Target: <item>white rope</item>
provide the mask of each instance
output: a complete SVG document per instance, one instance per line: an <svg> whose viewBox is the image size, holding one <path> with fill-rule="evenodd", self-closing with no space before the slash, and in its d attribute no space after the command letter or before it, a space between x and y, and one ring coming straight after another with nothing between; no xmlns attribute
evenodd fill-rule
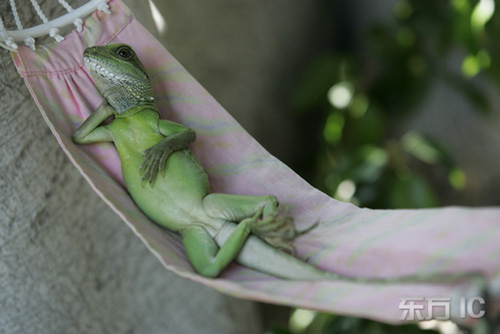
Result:
<svg viewBox="0 0 500 334"><path fill-rule="evenodd" d="M24 41L25 45L29 47L34 51L36 50L35 45L35 39L32 37L26 37Z"/></svg>
<svg viewBox="0 0 500 334"><path fill-rule="evenodd" d="M12 11L18 30L23 30L23 27L18 14L15 2L15 0L10 0L10 3Z"/></svg>
<svg viewBox="0 0 500 334"><path fill-rule="evenodd" d="M48 23L48 19L47 18L41 9L39 5L36 0L30 0L36 12L43 22L43 23L47 24ZM57 41L60 42L65 38L60 35L59 34L59 29L55 27L54 27L49 30L49 35Z"/></svg>
<svg viewBox="0 0 500 334"><path fill-rule="evenodd" d="M47 24L48 20L47 18L41 9L39 5L36 1L37 0L30 0L37 14L45 24L46 22Z"/></svg>
<svg viewBox="0 0 500 334"><path fill-rule="evenodd" d="M16 42L23 42L32 49L35 50L35 38L45 35L48 35L54 38L59 42L65 38L59 34L59 29L70 24L74 24L80 33L83 29L83 22L82 18L90 14L97 9L107 14L111 14L107 2L110 0L89 0L86 4L74 9L68 4L66 0L58 0L59 4L66 8L67 14L51 20L46 17L36 0L30 0L33 7L44 24L24 29L16 7L15 0L9 0L16 25L18 30L6 30L3 21L0 22L0 46L11 51L17 51L17 46Z"/></svg>
<svg viewBox="0 0 500 334"><path fill-rule="evenodd" d="M73 22L74 26L75 24L76 29L78 32L82 32L83 30L83 20L80 18L76 18Z"/></svg>
<svg viewBox="0 0 500 334"><path fill-rule="evenodd" d="M18 14L15 2L15 0L10 0L10 3L12 11L18 30L23 30L23 26ZM25 45L29 46L32 50L35 50L35 41L32 37L28 37L24 40L25 44ZM18 46L13 41L12 37L10 37L6 39L6 45L13 48L17 50Z"/></svg>
<svg viewBox="0 0 500 334"><path fill-rule="evenodd" d="M109 9L109 5L108 7L107 1L102 1L98 4L97 9L100 11L102 11L109 15L110 14L111 14L110 10Z"/></svg>
<svg viewBox="0 0 500 334"><path fill-rule="evenodd" d="M41 9L39 5L36 0L30 0L36 12L43 22L43 23L47 24L48 23L48 19L47 18ZM57 28L51 28L49 31L49 35L57 41L60 42L65 38L60 35L59 34L59 29Z"/></svg>
<svg viewBox="0 0 500 334"><path fill-rule="evenodd" d="M82 32L83 28L83 20L80 18L76 18L73 22L78 32ZM66 9L68 13L70 13L74 10L73 9L65 0L58 0L61 5Z"/></svg>
<svg viewBox="0 0 500 334"><path fill-rule="evenodd" d="M64 0L59 0L59 2L68 12L72 12L73 10L73 8Z"/></svg>

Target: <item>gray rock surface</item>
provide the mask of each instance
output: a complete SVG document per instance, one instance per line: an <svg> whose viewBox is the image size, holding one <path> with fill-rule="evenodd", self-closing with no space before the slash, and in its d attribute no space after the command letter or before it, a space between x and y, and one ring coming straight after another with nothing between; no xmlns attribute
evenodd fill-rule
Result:
<svg viewBox="0 0 500 334"><path fill-rule="evenodd" d="M223 295L212 289L179 277L165 269L128 228L91 189L66 157L50 132L22 80L18 75L7 51L0 49L0 287L0 333L51 333L261 333L261 321L255 304ZM33 15L21 8L21 18L27 22L34 22ZM9 1L1 0L0 13L4 14ZM138 2L130 7L141 7ZM5 22L12 19L4 17Z"/></svg>

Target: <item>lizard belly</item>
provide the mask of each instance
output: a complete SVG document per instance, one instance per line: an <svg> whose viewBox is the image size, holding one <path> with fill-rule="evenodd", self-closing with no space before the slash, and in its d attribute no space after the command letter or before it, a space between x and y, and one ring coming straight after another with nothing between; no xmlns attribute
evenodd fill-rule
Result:
<svg viewBox="0 0 500 334"><path fill-rule="evenodd" d="M152 185L147 182L143 183L140 168L143 160L142 155L144 150L139 147L136 151L119 152L122 160L122 173L127 189L138 206L147 216L160 225L174 231L179 231L192 224L203 225L209 222L200 221L205 217L202 201L209 192L208 176L201 165L188 148L172 153L167 160L164 169L164 174L158 173Z"/></svg>

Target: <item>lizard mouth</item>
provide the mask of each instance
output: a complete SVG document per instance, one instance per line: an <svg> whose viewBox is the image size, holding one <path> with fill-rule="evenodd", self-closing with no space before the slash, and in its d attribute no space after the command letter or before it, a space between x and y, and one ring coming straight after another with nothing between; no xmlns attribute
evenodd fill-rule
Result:
<svg viewBox="0 0 500 334"><path fill-rule="evenodd" d="M83 58L86 63L90 57L91 59L93 53L91 49L92 48L88 48L84 50L83 54Z"/></svg>
<svg viewBox="0 0 500 334"><path fill-rule="evenodd" d="M83 58L85 67L90 71L93 72L101 72L101 70L103 70L101 65L99 61L96 57L94 57L92 53L88 52L84 52L84 56Z"/></svg>
<svg viewBox="0 0 500 334"><path fill-rule="evenodd" d="M96 70L96 68L98 64L98 60L94 57L95 51L95 47L92 47L85 49L83 54L83 58L85 66L90 70L91 69Z"/></svg>
<svg viewBox="0 0 500 334"><path fill-rule="evenodd" d="M85 56L83 57L93 54L96 48L95 46L93 47L89 47L85 49L83 55Z"/></svg>

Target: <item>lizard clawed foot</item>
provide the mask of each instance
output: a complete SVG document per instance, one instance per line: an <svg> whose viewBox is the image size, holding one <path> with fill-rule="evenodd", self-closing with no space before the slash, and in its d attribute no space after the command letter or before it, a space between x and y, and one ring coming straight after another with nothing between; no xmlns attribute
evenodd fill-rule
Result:
<svg viewBox="0 0 500 334"><path fill-rule="evenodd" d="M318 223L316 223L301 232L295 227L293 218L285 215L280 215L275 211L264 217L262 215L262 208L255 216L249 219L248 223L251 231L272 246L294 255L295 255L296 251L294 246L294 242L296 238L316 227Z"/></svg>
<svg viewBox="0 0 500 334"><path fill-rule="evenodd" d="M150 148L144 151L143 156L143 162L140 169L140 172L142 176L142 183L148 182L152 185L159 171L164 176L164 169L166 161L172 152L168 144L169 143L161 142L156 144Z"/></svg>

